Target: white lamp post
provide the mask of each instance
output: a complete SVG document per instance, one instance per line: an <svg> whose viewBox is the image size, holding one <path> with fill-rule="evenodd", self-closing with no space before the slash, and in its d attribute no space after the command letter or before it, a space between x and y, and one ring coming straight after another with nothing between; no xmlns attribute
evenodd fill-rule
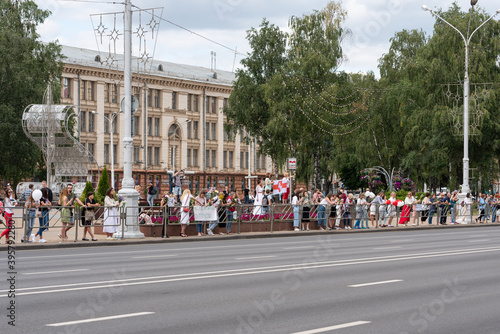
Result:
<svg viewBox="0 0 500 334"><path fill-rule="evenodd" d="M114 121L119 113L113 112L111 119L104 115L100 114L99 113L95 111L91 111L91 113L101 116L107 120L111 127L110 128L110 137L111 143L110 147L111 153L110 151L111 157L111 182L112 188L115 188L115 182L114 163L114 144L113 135L114 131L113 127Z"/></svg>
<svg viewBox="0 0 500 334"><path fill-rule="evenodd" d="M464 36L463 33L454 26L448 22L438 14L427 6L423 4L422 9L429 12L459 33L465 44L465 66L464 89L464 147L463 170L463 181L461 197L465 198L465 195L470 192L469 179L469 149L468 144L469 138L469 96L470 86L468 69L469 57L469 48L471 40L475 33L498 14L500 14L500 9L493 15L485 21L468 36Z"/></svg>

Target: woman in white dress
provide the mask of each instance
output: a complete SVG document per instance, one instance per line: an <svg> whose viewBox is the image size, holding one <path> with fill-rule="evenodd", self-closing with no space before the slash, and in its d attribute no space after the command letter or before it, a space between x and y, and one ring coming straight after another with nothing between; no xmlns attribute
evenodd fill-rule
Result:
<svg viewBox="0 0 500 334"><path fill-rule="evenodd" d="M471 214L471 210L473 201L471 198L471 194L467 192L466 198L461 202L460 209L460 217L456 220L461 224L467 224L469 220L471 221L472 219Z"/></svg>
<svg viewBox="0 0 500 334"><path fill-rule="evenodd" d="M118 230L119 223L119 219L117 211L117 207L121 204L118 201L114 200L114 189L110 187L107 191L104 201L105 211L104 210L103 230L107 235L107 239L113 239L113 234L117 233L119 229Z"/></svg>
<svg viewBox="0 0 500 334"><path fill-rule="evenodd" d="M263 190L263 184L262 180L259 180L259 183L256 188L256 195L254 203L253 215L260 215L262 214L262 210Z"/></svg>
<svg viewBox="0 0 500 334"><path fill-rule="evenodd" d="M202 205L202 203L195 199L192 195L189 189L185 189L182 196L181 197L181 217L180 221L181 227L181 231L180 236L183 237L188 237L185 233L186 228L189 224L190 222L191 208L190 210L191 204L191 200L193 199L195 203L199 204L197 205Z"/></svg>

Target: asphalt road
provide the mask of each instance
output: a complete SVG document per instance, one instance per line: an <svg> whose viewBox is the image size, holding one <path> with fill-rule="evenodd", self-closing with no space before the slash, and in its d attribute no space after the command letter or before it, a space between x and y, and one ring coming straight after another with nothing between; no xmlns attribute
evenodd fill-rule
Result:
<svg viewBox="0 0 500 334"><path fill-rule="evenodd" d="M393 233L353 234L244 240L225 240L169 244L17 251L16 255L15 298L8 298L7 254L3 251L0 266L4 278L0 284L0 333L213 333L217 334L250 333L288 333L298 334L331 333L346 334L369 333L397 334L430 333L500 334L500 227L485 227L478 229L459 229L412 231ZM9 303L15 301L15 327L8 325Z"/></svg>

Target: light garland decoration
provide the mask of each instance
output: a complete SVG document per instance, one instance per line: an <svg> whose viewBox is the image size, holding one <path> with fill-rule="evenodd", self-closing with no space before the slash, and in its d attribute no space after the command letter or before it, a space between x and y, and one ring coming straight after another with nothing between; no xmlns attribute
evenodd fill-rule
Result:
<svg viewBox="0 0 500 334"><path fill-rule="evenodd" d="M314 81L314 80L289 76L284 76L289 78L289 83L284 82L284 84L292 93L292 99L295 105L311 124L324 133L334 136L340 136L352 133L358 129L370 119L383 94L384 90L368 89L357 89L346 97L335 97L324 88L317 88L318 91L314 88L307 89L304 84L305 80ZM337 117L356 116L354 119L339 123L335 123L324 116L323 112ZM349 110L342 112L337 112L333 109L345 109L351 107ZM343 104L337 103L331 100L346 101L350 102ZM375 101L371 107L369 105L371 100ZM327 128L337 128L336 132ZM346 128L355 125L354 127L348 129Z"/></svg>

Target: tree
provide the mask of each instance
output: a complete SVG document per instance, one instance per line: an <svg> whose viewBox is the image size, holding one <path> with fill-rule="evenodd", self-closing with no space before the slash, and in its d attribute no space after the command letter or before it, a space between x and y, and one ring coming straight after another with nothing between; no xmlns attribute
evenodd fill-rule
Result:
<svg viewBox="0 0 500 334"><path fill-rule="evenodd" d="M107 168L105 165L102 171L101 176L99 180L96 196L96 200L97 200L102 204L106 195L107 191L110 187Z"/></svg>
<svg viewBox="0 0 500 334"><path fill-rule="evenodd" d="M275 172L278 173L279 162L283 163L286 158L286 139L283 135L283 127L272 118L270 111L271 105L265 98L266 85L271 78L281 70L285 60L286 34L264 18L259 29L251 28L247 33L247 38L252 49L248 57L242 60L244 68L237 71L232 93L229 99L229 106L224 111L227 117L226 131L246 131L246 139L248 143L255 139L260 147L260 152L270 156L275 163Z"/></svg>
<svg viewBox="0 0 500 334"><path fill-rule="evenodd" d="M31 103L42 103L44 93L49 83L53 85L54 101L58 100L59 84L57 80L62 72L62 64L57 61L62 58L60 46L55 43L44 44L39 39L36 29L48 16L51 12L39 9L34 1L22 1L2 0L0 4L0 153L0 177L16 183L24 177L33 176L37 168L44 168L39 163L41 153L38 149L25 135L22 128L22 115L25 108Z"/></svg>
<svg viewBox="0 0 500 334"><path fill-rule="evenodd" d="M84 189L80 197L80 201L81 199L82 203L85 203L85 199L86 199L89 192L94 192L94 189L92 183L89 181L87 181Z"/></svg>

